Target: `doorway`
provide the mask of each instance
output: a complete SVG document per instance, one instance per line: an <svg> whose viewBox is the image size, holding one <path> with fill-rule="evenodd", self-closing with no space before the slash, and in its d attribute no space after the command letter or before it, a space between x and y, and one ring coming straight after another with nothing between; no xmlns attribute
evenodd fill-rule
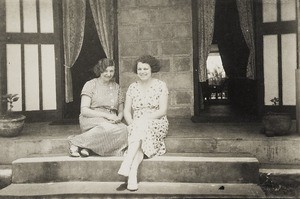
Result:
<svg viewBox="0 0 300 199"><path fill-rule="evenodd" d="M199 93L202 92L203 99L199 99L204 102L204 108L199 109L199 116L193 121L200 122L245 122L256 121L258 112L257 95L257 81L248 79L246 75L247 66L249 54L249 50L245 41L240 25L238 12L235 0L228 0L224 1L220 0L216 0L214 24L214 34L210 53L207 60L208 81L198 83ZM218 66L214 69L209 68L211 64L215 64L218 61ZM200 93L199 98L202 97Z"/></svg>
<svg viewBox="0 0 300 199"><path fill-rule="evenodd" d="M95 77L93 72L93 68L96 64L101 58L107 58L99 40L98 36L92 13L89 2L90 1L86 1L86 18L84 36L82 48L77 60L72 68L71 67L73 86L73 102L65 103L63 114L63 120L68 122L77 123L80 112L81 91L85 83Z"/></svg>

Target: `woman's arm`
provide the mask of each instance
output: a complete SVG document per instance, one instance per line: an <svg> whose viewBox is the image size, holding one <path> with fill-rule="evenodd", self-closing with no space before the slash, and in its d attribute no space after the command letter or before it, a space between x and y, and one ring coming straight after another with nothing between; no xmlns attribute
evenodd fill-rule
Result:
<svg viewBox="0 0 300 199"><path fill-rule="evenodd" d="M131 110L132 104L132 98L127 95L126 97L124 111L124 117L128 125L130 125L133 121Z"/></svg>
<svg viewBox="0 0 300 199"><path fill-rule="evenodd" d="M168 96L167 94L163 94L163 96L162 94L159 100L159 108L158 110L153 112L146 116L147 117L149 118L147 119L159 119L167 114L168 104Z"/></svg>
<svg viewBox="0 0 300 199"><path fill-rule="evenodd" d="M118 113L117 118L118 116L118 122L122 122L121 121L124 115L124 103L120 103L118 107Z"/></svg>
<svg viewBox="0 0 300 199"><path fill-rule="evenodd" d="M116 116L116 115L99 111L92 110L90 107L91 103L91 99L90 97L86 95L82 95L81 100L81 115L87 117L102 117L106 118L110 120L113 120Z"/></svg>

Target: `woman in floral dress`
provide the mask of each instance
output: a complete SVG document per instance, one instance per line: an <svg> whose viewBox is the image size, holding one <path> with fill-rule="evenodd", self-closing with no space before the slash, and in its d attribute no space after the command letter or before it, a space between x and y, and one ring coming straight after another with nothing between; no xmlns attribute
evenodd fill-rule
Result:
<svg viewBox="0 0 300 199"><path fill-rule="evenodd" d="M128 177L127 189L133 191L138 189L137 178L137 170L144 157L144 155L149 158L159 155L163 155L166 151L164 140L168 131L168 121L166 116L168 104L168 90L166 85L163 81L153 78L152 77L152 73L157 73L160 69L159 63L157 59L149 55L146 55L141 57L137 60L134 72L139 76L139 81L135 82L130 85L126 94L126 99L124 111L124 117L128 124L128 152L118 172L121 175Z"/></svg>
<svg viewBox="0 0 300 199"><path fill-rule="evenodd" d="M73 157L79 157L80 155L85 157L89 155L91 151L102 156L109 156L114 155L121 156L126 148L127 146L127 136L128 134L126 125L121 122L123 115L124 98L118 84L114 81L115 67L114 61L110 59L104 58L99 61L94 68L94 71L97 77L85 83L81 93L81 112L79 118L82 134L70 137L69 139L70 145L70 155Z"/></svg>

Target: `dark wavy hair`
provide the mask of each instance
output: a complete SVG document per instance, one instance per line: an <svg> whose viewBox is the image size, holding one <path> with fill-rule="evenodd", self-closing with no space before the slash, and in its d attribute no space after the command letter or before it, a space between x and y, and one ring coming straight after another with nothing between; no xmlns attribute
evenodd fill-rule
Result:
<svg viewBox="0 0 300 199"><path fill-rule="evenodd" d="M102 73L105 71L108 66L115 66L115 64L114 60L107 58L103 58L102 60L101 58L93 68L93 71L96 77L99 77L101 74Z"/></svg>
<svg viewBox="0 0 300 199"><path fill-rule="evenodd" d="M134 70L134 73L137 73L137 66L139 62L149 64L152 73L156 73L160 71L160 65L158 60L154 57L150 55L144 55L142 56L137 59L133 70Z"/></svg>

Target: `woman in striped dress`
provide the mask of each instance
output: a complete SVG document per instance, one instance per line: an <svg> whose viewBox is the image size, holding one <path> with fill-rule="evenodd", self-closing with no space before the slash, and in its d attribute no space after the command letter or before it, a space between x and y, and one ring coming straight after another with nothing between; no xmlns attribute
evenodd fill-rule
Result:
<svg viewBox="0 0 300 199"><path fill-rule="evenodd" d="M82 134L70 137L69 136L70 150L70 156L74 157L85 156L83 157L89 156L91 151L102 156L114 156L112 155L120 156L122 155L127 146L127 130L126 125L121 122L123 115L124 98L119 86L114 80L115 68L114 60L103 58L94 66L94 72L98 78L95 78L85 83L81 93L81 110L79 118L80 126Z"/></svg>

